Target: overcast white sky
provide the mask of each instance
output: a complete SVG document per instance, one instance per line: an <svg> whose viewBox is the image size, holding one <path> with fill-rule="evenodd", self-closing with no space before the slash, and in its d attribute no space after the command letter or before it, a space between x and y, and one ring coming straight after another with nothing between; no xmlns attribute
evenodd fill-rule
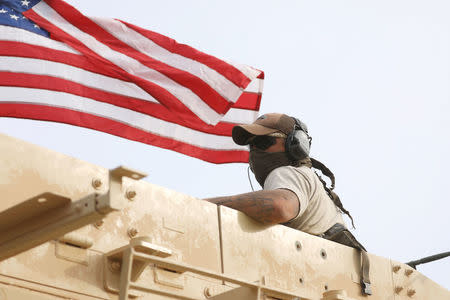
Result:
<svg viewBox="0 0 450 300"><path fill-rule="evenodd" d="M450 155L450 1L440 1L257 1L169 1L69 0L86 15L118 18L169 36L218 57L250 65L264 71L266 76L261 113L280 112L296 116L308 124L313 139L312 156L326 163L338 177L336 191L355 219L356 227L355 234L371 253L404 262L450 250L450 194L449 189ZM0 118L0 132L109 168L124 165L149 173L148 181L200 198L245 192L250 191L245 164L214 165L176 153L86 129L60 124ZM419 271L450 290L450 257L443 260L418 267Z"/></svg>

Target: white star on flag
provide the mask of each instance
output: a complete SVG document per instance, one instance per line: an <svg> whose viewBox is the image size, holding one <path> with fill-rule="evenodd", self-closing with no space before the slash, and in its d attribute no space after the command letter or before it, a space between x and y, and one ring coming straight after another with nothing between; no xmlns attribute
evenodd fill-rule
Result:
<svg viewBox="0 0 450 300"><path fill-rule="evenodd" d="M10 14L10 18L16 20L18 20L20 18L16 15L14 15Z"/></svg>
<svg viewBox="0 0 450 300"><path fill-rule="evenodd" d="M26 0L22 0L24 1L21 1L21 3L23 6L27 6L27 8L30 2Z"/></svg>
<svg viewBox="0 0 450 300"><path fill-rule="evenodd" d="M6 13L7 11L6 10L2 8L0 11L0 13Z"/></svg>

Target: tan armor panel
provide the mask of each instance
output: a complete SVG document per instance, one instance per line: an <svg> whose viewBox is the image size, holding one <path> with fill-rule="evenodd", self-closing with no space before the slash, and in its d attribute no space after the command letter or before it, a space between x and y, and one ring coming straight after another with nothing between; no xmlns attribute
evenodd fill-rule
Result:
<svg viewBox="0 0 450 300"><path fill-rule="evenodd" d="M450 293L409 266L370 254L371 267L370 272L373 296L361 296L360 277L360 257L357 250L280 225L263 226L237 211L188 196L140 180L144 175L139 172L122 167L109 170L5 136L0 137L0 191L5 196L0 206L0 299L16 300L23 299L126 299L130 297L138 299L298 299L324 300L381 299L450 299Z"/></svg>

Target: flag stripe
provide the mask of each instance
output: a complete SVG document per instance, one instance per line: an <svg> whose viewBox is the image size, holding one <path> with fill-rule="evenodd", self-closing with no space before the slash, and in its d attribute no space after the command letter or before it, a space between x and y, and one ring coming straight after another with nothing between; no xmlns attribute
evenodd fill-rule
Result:
<svg viewBox="0 0 450 300"><path fill-rule="evenodd" d="M114 120L164 137L175 138L181 142L188 143L198 147L209 148L214 144L214 148L224 150L245 150L245 147L234 144L232 140L227 136L220 136L201 132L134 111L124 108L83 97L67 93L39 89L16 87L0 87L0 95L8 95L5 97L0 98L0 102L18 102L59 107L91 114Z"/></svg>
<svg viewBox="0 0 450 300"><path fill-rule="evenodd" d="M104 44L118 55L120 53L136 61L133 61L136 66L132 69L126 69L125 65L131 65L129 61L122 64L122 68L149 80L155 81L155 76L158 78L156 82L161 85L166 87L166 89L179 98L182 92L187 92L183 89L179 90L167 88L176 83L183 87L188 89L194 94L203 99L208 99L208 105L219 114L224 114L236 100L242 91L238 88L231 89L232 93L228 90L226 91L229 95L221 95L213 88L204 81L190 73L180 69L174 68L149 56L144 53L138 51L122 41L90 19L80 15L75 15L70 12L66 14L67 10L62 10L58 12L73 26ZM78 34L66 26L68 34L74 35L81 41L85 41L85 37ZM105 27L110 26L109 30L112 30L114 24L110 22L109 24L105 24ZM121 60L113 60L114 63L118 65L124 57L122 55ZM151 77L145 77L148 72L152 72ZM131 43L139 43L139 41L130 40ZM61 28L61 22L57 25ZM127 32L128 36L132 32ZM104 57L110 60L108 57Z"/></svg>
<svg viewBox="0 0 450 300"><path fill-rule="evenodd" d="M251 78L263 78L263 73L260 71L249 66L243 65L239 65L232 62L228 62L229 64L234 66L237 69L248 77Z"/></svg>
<svg viewBox="0 0 450 300"><path fill-rule="evenodd" d="M0 72L0 86L26 87L45 90L49 90L67 93L107 103L140 112L169 122L174 123L196 130L203 132L217 135L230 136L232 127L236 124L249 123L253 121L256 117L257 112L249 110L231 109L223 121L214 126L207 125L203 123L195 122L195 120L181 119L174 115L162 105L158 103L145 103L143 106L143 101L139 99L124 96L105 91L87 87L77 83L67 80L50 76L7 72ZM9 101L8 97L4 95L4 101Z"/></svg>
<svg viewBox="0 0 450 300"><path fill-rule="evenodd" d="M150 39L171 52L193 59L206 65L223 75L232 82L243 89L251 82L251 78L255 78L262 72L245 66L245 73L239 70L240 66L228 63L215 57L201 52L189 46L178 43L174 40L159 34L140 28L137 26L120 21L137 32ZM66 19L75 24L80 20L85 17L70 5L63 1L59 0L46 0L46 2ZM83 27L83 30L89 30L90 28L85 27L84 24L79 27ZM32 8L34 9L43 3L42 2ZM250 75L245 76L246 73Z"/></svg>
<svg viewBox="0 0 450 300"><path fill-rule="evenodd" d="M5 56L15 57L34 58L42 60L42 64L46 61L51 61L69 65L89 71L110 77L120 79L124 81L129 81L118 74L107 69L98 69L92 62L88 60L82 55L65 52L31 44L27 44L19 42L9 41L2 41L0 36L0 55ZM133 83L128 83L134 85L135 89L139 89L141 95L147 94L145 91L138 87Z"/></svg>
<svg viewBox="0 0 450 300"><path fill-rule="evenodd" d="M152 102L157 102L153 98L132 83L126 82L121 80L98 74L61 63L29 58L12 57L0 56L0 70L12 72L52 76L77 82L89 87L100 87L103 89L107 89L112 92L118 94L141 99Z"/></svg>
<svg viewBox="0 0 450 300"><path fill-rule="evenodd" d="M233 108L229 110L229 111L224 117L221 121L232 123L246 124L251 123L256 119L258 115L258 111L252 111L244 109L239 109Z"/></svg>
<svg viewBox="0 0 450 300"><path fill-rule="evenodd" d="M0 55L7 56L12 56L28 58L36 58L42 60L34 62L21 59L19 64L16 60L0 63L0 70L7 71L23 71L30 72L30 70L26 69L21 65L31 64L33 69L38 69L38 73L48 75L59 76L58 71L49 72L55 70L55 66L50 63L52 61L76 67L92 73L82 74L77 78L77 82L82 82L87 85L92 85L92 82L99 82L101 86L110 88L121 89L119 93L127 96L145 99L149 101L156 102L156 100L139 87L133 83L127 82L118 74L105 69L99 69L88 60L84 56L80 55L19 42L9 41L0 41ZM256 96L252 93L258 87L253 84L248 86L236 103L231 107L235 108L255 110L259 110L260 105L261 95ZM67 69L62 73L71 74L76 71L69 67L59 66L56 70L60 68ZM109 77L123 80L121 82L107 78ZM16 36L23 30L17 28ZM97 73L106 76L96 76ZM91 77L97 77L93 81ZM15 69L18 65L20 70ZM78 73L83 70L77 70ZM71 76L72 81L75 78ZM83 78L89 79L83 81ZM262 86L262 82L258 86Z"/></svg>
<svg viewBox="0 0 450 300"><path fill-rule="evenodd" d="M243 90L224 77L219 73L213 69L192 59L184 57L181 55L172 53L139 33L128 27L123 23L117 20L98 18L89 18L117 39L123 42L120 46L133 47L138 52L177 69L185 71L183 73L193 74L215 90L224 98L228 101L235 102ZM99 39L98 35L94 36Z"/></svg>
<svg viewBox="0 0 450 300"><path fill-rule="evenodd" d="M244 92L240 98L238 100L233 106L233 108L236 108L254 110L259 111L262 94L249 93L245 92Z"/></svg>
<svg viewBox="0 0 450 300"><path fill-rule="evenodd" d="M69 124L101 131L132 140L175 151L210 162L217 163L248 162L248 151L236 150L220 150L200 148L193 145L157 135L113 120L81 112L69 110L64 108L52 107L29 104L24 104L0 103L0 112L3 116L51 121Z"/></svg>
<svg viewBox="0 0 450 300"><path fill-rule="evenodd" d="M263 90L263 85L264 81L262 80L265 78L259 78L254 80L244 89L248 92L259 93L261 94ZM262 74L262 77L264 77L264 73L260 73Z"/></svg>
<svg viewBox="0 0 450 300"><path fill-rule="evenodd" d="M223 117L212 109L195 94L190 90L178 84L172 80L151 69L144 66L138 61L123 54L112 50L108 47L100 43L91 36L81 31L69 23L55 11L44 2L41 2L25 13L25 14L41 26L52 32L52 37L56 38L63 41L79 51L86 54L91 55L108 64L108 67L112 68L126 76L132 78L140 86L146 90L155 98L170 109L181 115L192 114L192 112L203 120L208 123L215 123ZM181 103L179 99L184 99ZM51 4L55 1L49 1Z"/></svg>
<svg viewBox="0 0 450 300"><path fill-rule="evenodd" d="M127 26L162 47L173 53L175 53L199 62L215 70L221 74L236 85L244 89L251 81L244 73L234 66L230 69L230 64L222 60L199 51L187 45L178 43L174 40L163 35L141 28L137 26L121 20L118 20Z"/></svg>
<svg viewBox="0 0 450 300"><path fill-rule="evenodd" d="M37 46L45 47L49 49L64 51L67 53L80 54L79 52L65 44L34 33L28 31L23 29L8 26L0 25L0 29L1 33L0 39L4 41L21 42L31 44Z"/></svg>

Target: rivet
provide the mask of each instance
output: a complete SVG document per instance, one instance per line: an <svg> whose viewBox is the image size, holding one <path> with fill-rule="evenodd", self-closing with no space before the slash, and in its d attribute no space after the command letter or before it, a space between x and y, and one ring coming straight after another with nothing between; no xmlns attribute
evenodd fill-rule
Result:
<svg viewBox="0 0 450 300"><path fill-rule="evenodd" d="M78 203L75 205L75 210L77 213L81 212L83 207L82 208L82 204Z"/></svg>
<svg viewBox="0 0 450 300"><path fill-rule="evenodd" d="M324 287L324 288L327 292L328 289L328 287L327 283Z"/></svg>
<svg viewBox="0 0 450 300"><path fill-rule="evenodd" d="M37 202L38 200L38 203L43 203L47 202L47 199L43 197L39 198L38 198Z"/></svg>
<svg viewBox="0 0 450 300"><path fill-rule="evenodd" d="M393 272L396 273L401 269L401 266L397 265L393 267Z"/></svg>
<svg viewBox="0 0 450 300"><path fill-rule="evenodd" d="M102 220L100 220L96 222L95 221L94 226L97 228L101 227L104 223L104 221Z"/></svg>
<svg viewBox="0 0 450 300"><path fill-rule="evenodd" d="M131 226L128 230L128 233L129 237L133 238L134 237L138 234L138 230L136 228L132 227Z"/></svg>
<svg viewBox="0 0 450 300"><path fill-rule="evenodd" d="M324 259L328 258L327 257L327 254L325 250L323 249L321 249L320 252L321 257Z"/></svg>
<svg viewBox="0 0 450 300"><path fill-rule="evenodd" d="M136 192L133 190L128 190L126 193L126 197L131 201L133 201L136 195Z"/></svg>
<svg viewBox="0 0 450 300"><path fill-rule="evenodd" d="M296 240L295 245L297 251L301 251L302 247L302 246L300 242L301 241L297 241Z"/></svg>
<svg viewBox="0 0 450 300"><path fill-rule="evenodd" d="M405 274L406 276L410 276L413 272L413 270L411 269L407 269L406 271L405 269Z"/></svg>
<svg viewBox="0 0 450 300"><path fill-rule="evenodd" d="M211 289L207 287L207 288L204 289L204 293L205 297L209 298L210 296L211 298L212 294Z"/></svg>
<svg viewBox="0 0 450 300"><path fill-rule="evenodd" d="M121 267L121 263L117 261L111 261L109 265L111 270L111 271L116 272L120 271Z"/></svg>
<svg viewBox="0 0 450 300"><path fill-rule="evenodd" d="M407 295L410 297L414 296L416 293L416 291L414 289L410 289L407 291Z"/></svg>
<svg viewBox="0 0 450 300"><path fill-rule="evenodd" d="M300 277L299 279L299 283L302 284L303 284L304 280L303 282L303 278Z"/></svg>
<svg viewBox="0 0 450 300"><path fill-rule="evenodd" d="M396 294L399 294L403 289L403 287L398 286L394 288L396 289L394 290Z"/></svg>
<svg viewBox="0 0 450 300"><path fill-rule="evenodd" d="M102 185L102 181L100 179L96 178L95 177L92 181L92 185L95 189L99 189Z"/></svg>

